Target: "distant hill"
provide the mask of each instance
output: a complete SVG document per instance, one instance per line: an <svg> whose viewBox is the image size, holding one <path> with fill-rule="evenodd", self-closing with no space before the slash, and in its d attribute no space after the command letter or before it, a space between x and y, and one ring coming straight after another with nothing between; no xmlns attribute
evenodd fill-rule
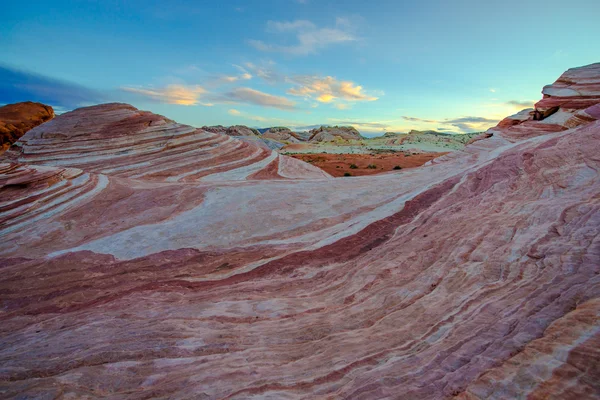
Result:
<svg viewBox="0 0 600 400"><path fill-rule="evenodd" d="M350 126L321 126L310 131L311 135L309 141L314 142L324 142L333 141L337 139L350 140L359 140L364 138L354 127Z"/></svg>

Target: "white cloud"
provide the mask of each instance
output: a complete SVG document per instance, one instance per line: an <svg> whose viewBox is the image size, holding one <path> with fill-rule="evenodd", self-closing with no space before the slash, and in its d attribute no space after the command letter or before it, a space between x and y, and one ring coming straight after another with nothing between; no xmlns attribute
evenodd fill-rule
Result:
<svg viewBox="0 0 600 400"><path fill-rule="evenodd" d="M288 110L294 109L296 103L285 97L273 95L249 88L245 87L240 88L236 88L231 91L219 96L221 100L228 102L244 103Z"/></svg>
<svg viewBox="0 0 600 400"><path fill-rule="evenodd" d="M347 19L341 18L337 18L335 27L318 27L313 23L307 20L285 21L267 21L267 32L280 35L283 34L295 34L298 43L294 45L278 45L265 43L264 41L251 39L247 42L259 51L268 52L279 52L294 55L305 55L318 53L318 51L331 45L355 41L357 40L356 36L351 32L351 25Z"/></svg>
<svg viewBox="0 0 600 400"><path fill-rule="evenodd" d="M241 115L241 112L235 109L230 109L228 110L228 114L229 114L233 116L237 116Z"/></svg>

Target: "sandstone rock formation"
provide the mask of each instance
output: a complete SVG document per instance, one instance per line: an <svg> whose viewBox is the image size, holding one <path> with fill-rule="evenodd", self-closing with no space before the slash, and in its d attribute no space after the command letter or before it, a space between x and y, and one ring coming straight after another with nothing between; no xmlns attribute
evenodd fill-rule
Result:
<svg viewBox="0 0 600 400"><path fill-rule="evenodd" d="M332 179L317 177L309 165L280 156L249 174L251 166L266 160L249 144L229 137L187 127L124 105L107 105L74 111L32 130L22 138L18 148L0 171L0 344L0 393L3 398L173 398L240 399L256 398L441 399L582 399L599 397L600 378L600 105L563 100L557 112L570 114L553 121L529 119L488 130L488 137L418 168L372 176ZM568 72L589 80L595 65ZM203 168L219 166L219 180L208 180ZM293 168L303 179L272 179ZM561 92L554 94L553 104L560 102Z"/></svg>
<svg viewBox="0 0 600 400"><path fill-rule="evenodd" d="M359 140L363 138L360 134L354 127L334 126L321 126L320 128L316 128L310 131L311 135L308 141L318 142L329 141L333 141L337 139L348 140Z"/></svg>
<svg viewBox="0 0 600 400"><path fill-rule="evenodd" d="M224 135L175 123L159 115L139 110L127 104L113 103L79 109L62 115L49 122L30 131L6 153L6 159L11 162L60 167L75 167L83 170L117 177L167 182L187 182L203 180L236 180L251 179L256 173L274 178L327 178L327 174L317 168L278 154L269 148L250 141L243 141Z"/></svg>
<svg viewBox="0 0 600 400"><path fill-rule="evenodd" d="M230 136L259 136L260 134L258 130L242 125L236 125L228 127L221 126L220 124L216 126L208 126L202 127L203 130L214 133L226 134Z"/></svg>
<svg viewBox="0 0 600 400"><path fill-rule="evenodd" d="M0 107L0 154L7 150L8 148L28 131L33 128L53 118L54 114L53 108L40 103L28 102L10 104Z"/></svg>
<svg viewBox="0 0 600 400"><path fill-rule="evenodd" d="M273 127L268 130L262 134L263 138L275 140L280 142L284 142L297 143L304 141L302 138L288 128L284 127Z"/></svg>

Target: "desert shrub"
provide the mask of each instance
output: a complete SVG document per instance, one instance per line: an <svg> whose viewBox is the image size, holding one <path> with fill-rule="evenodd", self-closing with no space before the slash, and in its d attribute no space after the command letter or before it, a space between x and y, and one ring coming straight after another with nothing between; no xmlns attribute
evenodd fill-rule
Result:
<svg viewBox="0 0 600 400"><path fill-rule="evenodd" d="M400 170L403 168L397 165L392 169L396 170Z"/></svg>
<svg viewBox="0 0 600 400"><path fill-rule="evenodd" d="M350 167L350 169L356 169L359 167L355 164L351 164Z"/></svg>
<svg viewBox="0 0 600 400"><path fill-rule="evenodd" d="M348 172L345 172L344 175L345 177L352 176L352 174Z"/></svg>
<svg viewBox="0 0 600 400"><path fill-rule="evenodd" d="M377 169L377 166L375 164L371 164L366 167L369 169Z"/></svg>

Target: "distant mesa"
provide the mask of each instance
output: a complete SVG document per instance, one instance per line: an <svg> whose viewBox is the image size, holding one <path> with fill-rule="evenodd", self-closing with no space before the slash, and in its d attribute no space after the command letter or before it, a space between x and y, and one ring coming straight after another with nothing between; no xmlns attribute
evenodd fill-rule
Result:
<svg viewBox="0 0 600 400"><path fill-rule="evenodd" d="M43 123L52 119L55 115L52 107L39 103L27 101L29 102L24 102L6 105L0 108L0 154L4 153L7 149L28 131Z"/></svg>

